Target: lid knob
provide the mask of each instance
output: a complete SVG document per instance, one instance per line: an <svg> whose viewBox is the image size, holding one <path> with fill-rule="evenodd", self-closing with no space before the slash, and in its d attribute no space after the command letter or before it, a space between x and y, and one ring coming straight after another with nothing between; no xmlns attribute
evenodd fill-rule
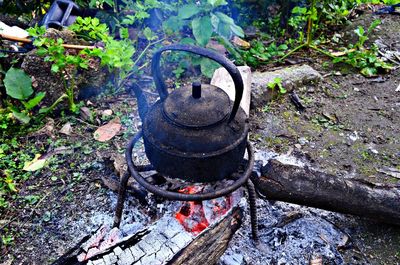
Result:
<svg viewBox="0 0 400 265"><path fill-rule="evenodd" d="M192 97L196 99L197 99L201 98L201 83L197 81L192 83Z"/></svg>

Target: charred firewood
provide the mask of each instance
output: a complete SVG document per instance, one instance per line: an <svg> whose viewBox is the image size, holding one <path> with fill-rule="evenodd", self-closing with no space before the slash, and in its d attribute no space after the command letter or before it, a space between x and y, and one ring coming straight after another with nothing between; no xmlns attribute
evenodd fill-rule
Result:
<svg viewBox="0 0 400 265"><path fill-rule="evenodd" d="M267 199L283 201L338 212L368 217L374 220L396 225L400 225L400 187L395 185L376 184L357 179L343 178L317 171L313 169L283 163L273 159L262 169L261 177L252 177L259 192L263 194Z"/></svg>

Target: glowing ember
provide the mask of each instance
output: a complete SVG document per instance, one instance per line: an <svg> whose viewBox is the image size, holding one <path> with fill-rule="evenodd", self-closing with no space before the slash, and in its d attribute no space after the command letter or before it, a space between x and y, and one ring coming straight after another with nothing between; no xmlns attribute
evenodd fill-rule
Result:
<svg viewBox="0 0 400 265"><path fill-rule="evenodd" d="M200 233L212 223L222 216L230 209L232 204L231 200L231 196L228 196L201 202L188 201L190 202L184 202L183 206L180 209L175 215L176 218L188 232L190 232L196 235ZM202 190L202 187L192 186L182 189L178 192L189 194L194 194Z"/></svg>

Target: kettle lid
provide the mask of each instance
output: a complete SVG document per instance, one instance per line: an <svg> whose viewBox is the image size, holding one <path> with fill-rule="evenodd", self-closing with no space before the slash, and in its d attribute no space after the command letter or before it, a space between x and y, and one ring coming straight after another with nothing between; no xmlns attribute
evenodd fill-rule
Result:
<svg viewBox="0 0 400 265"><path fill-rule="evenodd" d="M191 128L200 128L213 126L222 122L228 118L231 110L231 101L227 93L218 87L206 84L201 84L198 82L193 82L191 91L188 87L175 90L167 96L163 103L163 112L166 118L177 126Z"/></svg>

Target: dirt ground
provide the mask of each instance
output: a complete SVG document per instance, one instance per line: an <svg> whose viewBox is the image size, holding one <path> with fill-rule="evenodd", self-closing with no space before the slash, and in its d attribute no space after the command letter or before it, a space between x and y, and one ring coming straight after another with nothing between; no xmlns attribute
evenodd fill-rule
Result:
<svg viewBox="0 0 400 265"><path fill-rule="evenodd" d="M122 154L129 135L137 131L140 125L140 120L136 111L136 102L130 95L120 94L116 96L101 96L85 104L93 110L94 122L90 122L80 117L66 116L55 118L53 129L21 138L21 142L43 147L48 153L58 150L51 158L49 165L18 187L20 197L11 202L11 207L1 211L1 229L6 228L14 233L14 243L1 247L0 264L49 264L75 244L85 235L96 228L112 215L115 203L115 194L101 182L102 176L117 175L112 165L114 157ZM400 186L400 180L388 174L390 168L400 170L400 92L395 91L400 82L400 69L394 70L389 74L374 78L366 78L355 72L342 69L338 66L321 67L325 59L314 53L308 63L324 76L322 83L317 86L303 87L296 90L306 107L305 111L299 112L286 95L271 102L266 110L252 110L250 137L258 149L272 149L279 153L291 152L310 161L313 166L341 177L348 176L359 177L375 183L390 183ZM357 242L362 253L371 264L400 264L400 228L376 223L353 217L352 222L338 225L349 231ZM114 138L104 144L92 139L95 128L116 116L120 117L124 129ZM387 42L398 43L398 32L400 21L399 16L384 16L381 28ZM72 134L68 136L60 133L60 129L68 121L72 126ZM112 117L102 117L101 111L112 108ZM24 199L32 195L38 196L38 200L29 204ZM305 50L304 55L298 54L298 58L310 56ZM390 27L392 35L387 33ZM149 211L144 207L143 212Z"/></svg>

